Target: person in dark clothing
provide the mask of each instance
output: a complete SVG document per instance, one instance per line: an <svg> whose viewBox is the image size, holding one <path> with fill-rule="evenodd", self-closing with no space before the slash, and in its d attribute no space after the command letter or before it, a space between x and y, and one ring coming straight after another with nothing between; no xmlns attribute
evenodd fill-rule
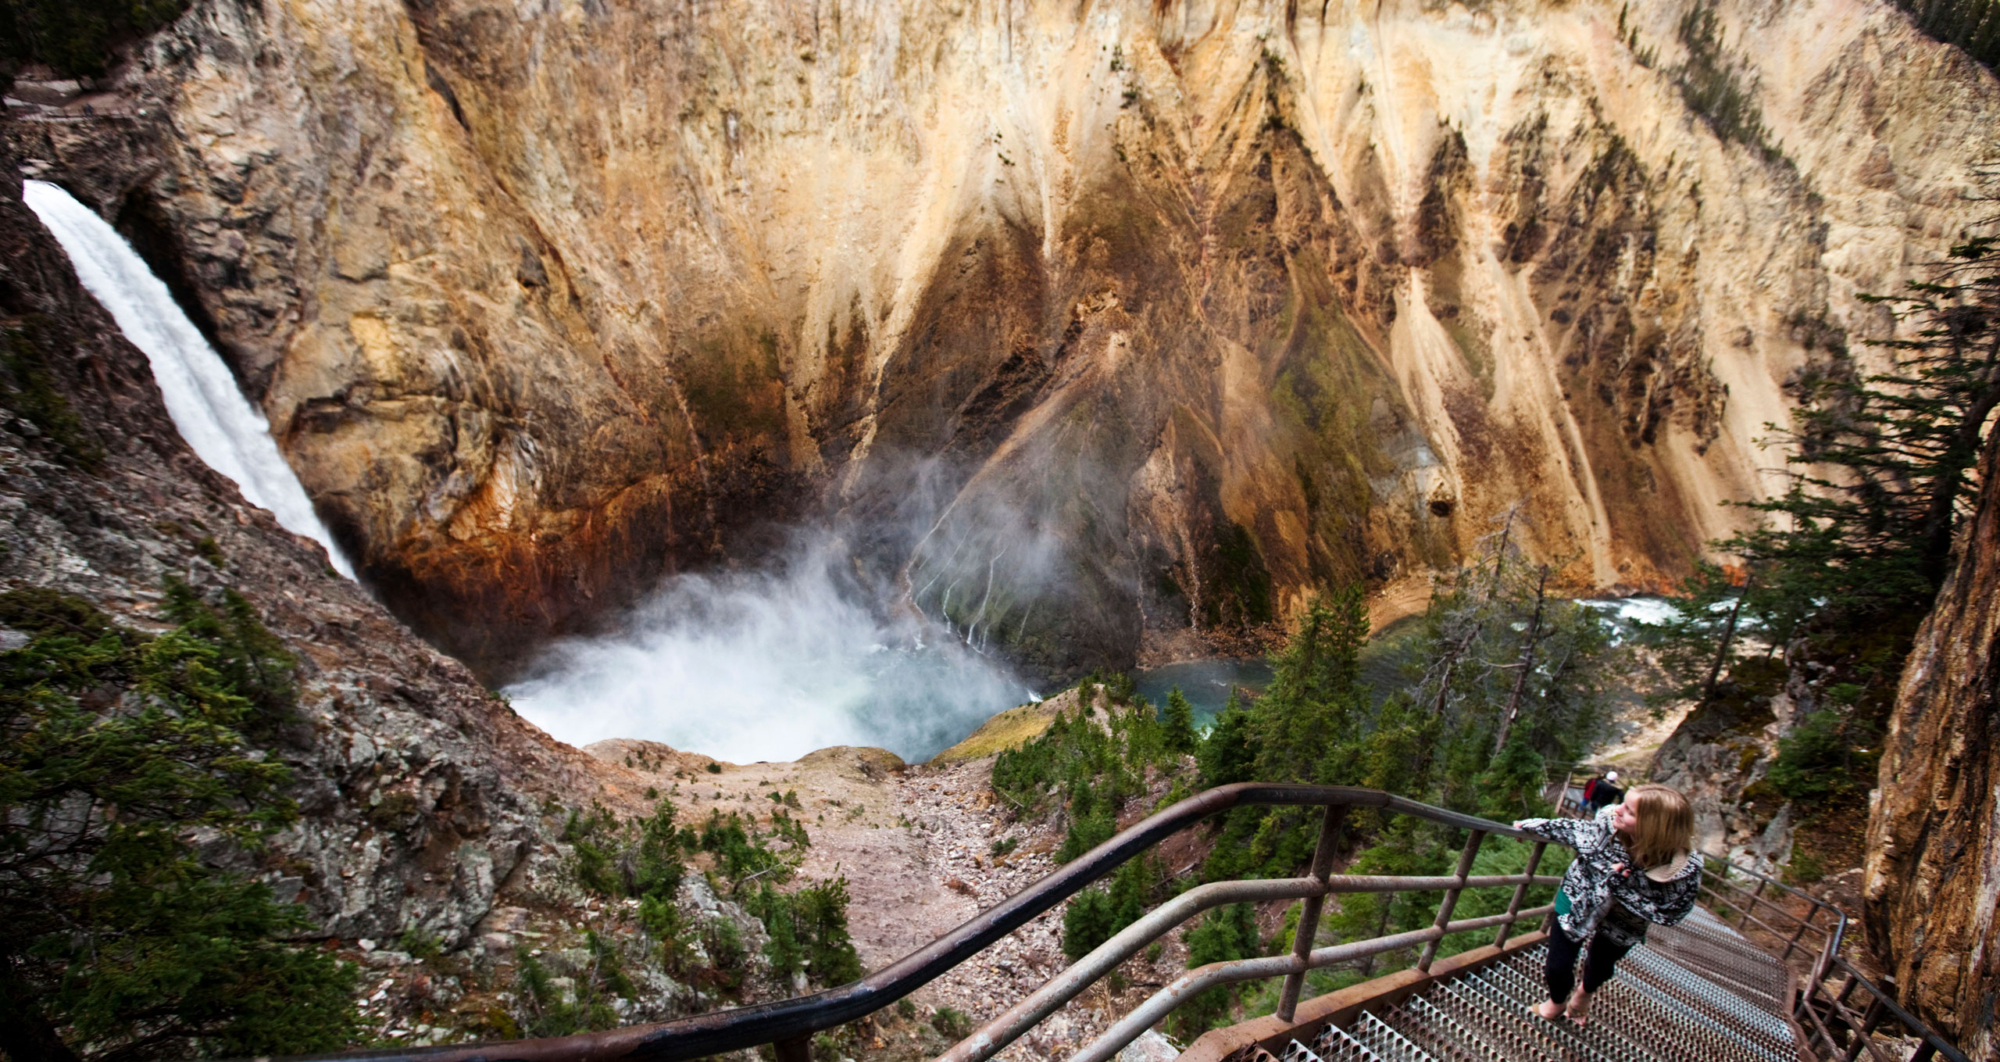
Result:
<svg viewBox="0 0 2000 1062"><path fill-rule="evenodd" d="M1613 976L1616 962L1644 939L1649 923L1675 925L1691 911L1698 895L1702 860L1691 848L1694 824L1691 806L1679 791L1660 785L1640 785L1589 820L1531 819L1514 822L1516 828L1575 847L1578 855L1563 877L1556 903L1556 924L1549 936L1546 976L1550 999L1533 1008L1546 1021L1566 1015L1579 1024L1586 1022L1591 996ZM1584 968L1580 985L1575 978L1579 957Z"/></svg>
<svg viewBox="0 0 2000 1062"><path fill-rule="evenodd" d="M1625 793L1617 784L1619 772L1612 770L1601 777L1593 779L1586 783L1583 794L1584 808L1594 816L1605 808L1624 801Z"/></svg>

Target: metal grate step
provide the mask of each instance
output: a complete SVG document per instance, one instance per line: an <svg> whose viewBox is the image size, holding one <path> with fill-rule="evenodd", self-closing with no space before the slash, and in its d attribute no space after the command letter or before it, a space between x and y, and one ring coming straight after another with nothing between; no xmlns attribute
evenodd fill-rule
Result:
<svg viewBox="0 0 2000 1062"><path fill-rule="evenodd" d="M1294 1043L1280 1062L1328 1062L1352 1059L1378 1062L1796 1062L1797 1054L1785 1015L1790 984L1784 966L1707 912L1699 909L1678 927L1655 927L1646 944L1632 950L1619 966L1617 976L1595 997L1588 1024L1543 1020L1530 1009L1546 997L1542 969L1547 950L1540 947L1438 983L1379 1014L1365 1012L1342 1028L1329 1028L1309 1046Z"/></svg>
<svg viewBox="0 0 2000 1062"><path fill-rule="evenodd" d="M1420 996L1391 1008L1382 1020L1410 1042L1423 1049L1440 1062L1509 1062L1508 1056L1476 1036Z"/></svg>
<svg viewBox="0 0 2000 1062"><path fill-rule="evenodd" d="M1404 1037L1395 1029L1365 1010L1354 1023L1353 1041L1369 1052L1369 1057L1378 1058L1385 1062L1438 1062L1433 1056ZM1330 1025L1322 1039L1333 1033L1348 1034Z"/></svg>
<svg viewBox="0 0 2000 1062"><path fill-rule="evenodd" d="M1578 1030L1579 1035L1604 1040L1621 1040L1640 1053L1640 1057L1668 1062L1707 1062L1707 1046L1699 1035L1692 1036L1665 1013L1614 979L1597 997L1590 1022ZM1507 987L1514 999L1537 1003L1547 998L1538 952L1504 964L1497 964L1480 972L1491 982Z"/></svg>

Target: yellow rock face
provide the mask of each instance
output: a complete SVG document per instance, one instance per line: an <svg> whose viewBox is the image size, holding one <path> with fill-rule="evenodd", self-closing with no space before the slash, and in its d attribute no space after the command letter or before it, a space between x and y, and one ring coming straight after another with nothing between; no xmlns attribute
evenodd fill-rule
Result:
<svg viewBox="0 0 2000 1062"><path fill-rule="evenodd" d="M1704 25L1673 4L1032 2L855 4L836 0L288 0L203 4L146 46L123 83L157 118L155 159L126 183L174 232L208 313L336 531L407 619L497 675L534 639L578 627L672 569L757 553L770 522L840 518L860 566L969 638L1046 669L1128 663L1143 644L1216 644L1280 619L1320 585L1403 580L1451 559L1516 502L1530 514L1529 544L1580 588L1657 586L1738 517L1719 503L1767 491L1766 423L1785 421L1787 374L1894 326L1854 295L1893 290L1972 215L1958 194L2000 115L1994 80L1878 2L1806 0L1777 9L1725 0Z"/></svg>

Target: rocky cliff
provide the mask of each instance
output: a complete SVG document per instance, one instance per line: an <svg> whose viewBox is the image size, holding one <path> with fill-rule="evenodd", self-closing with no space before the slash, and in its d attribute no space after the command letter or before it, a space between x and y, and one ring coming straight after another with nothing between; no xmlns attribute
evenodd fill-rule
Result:
<svg viewBox="0 0 2000 1062"><path fill-rule="evenodd" d="M173 575L210 597L229 587L241 591L298 662L299 712L273 735L265 752L289 765L301 816L253 864L245 853L212 852L272 882L281 900L305 903L319 934L333 941L395 937L409 929L457 949L469 943L504 885L550 843L540 804L551 797L568 804L595 788L591 761L514 717L458 664L418 640L350 582L333 575L321 547L286 532L193 455L168 419L144 356L126 342L101 308L78 286L61 251L20 201L14 160L0 150L0 339L7 366L0 397L0 589L36 588L78 595L131 628L164 630L162 582ZM26 637L0 627L0 645L18 649Z"/></svg>
<svg viewBox="0 0 2000 1062"><path fill-rule="evenodd" d="M1868 829L1865 891L1868 941L1889 963L1902 998L1949 1035L1972 1058L1992 1057L1996 1049L1995 998L2000 995L2000 927L1996 927L1996 897L2000 897L2000 832L1996 832L1995 799L2000 792L2000 742L1996 742L1995 681L2000 658L2000 617L1992 605L2000 586L2000 493L1988 488L1966 538L1963 557L1922 629L1905 669L1886 738ZM2000 472L2000 436L1981 460L1980 482L1990 484Z"/></svg>
<svg viewBox="0 0 2000 1062"><path fill-rule="evenodd" d="M1211 644L1271 620L1330 582L1388 583L1449 559L1517 499L1530 509L1534 553L1565 562L1573 587L1649 586L1671 577L1732 518L1717 502L1758 493L1763 424L1784 418L1783 381L1805 360L1892 326L1853 294L1893 289L1968 216L1956 193L2000 106L1992 76L1917 34L1888 5L1850 0L1673 4L1019 2L947 5L776 0L734 5L578 0L201 0L89 94L23 87L8 134L35 168L120 220L226 351L336 532L399 614L494 678L537 638L585 626L664 571L759 555L774 521L830 520L844 528L862 571L968 637L1048 672Z"/></svg>

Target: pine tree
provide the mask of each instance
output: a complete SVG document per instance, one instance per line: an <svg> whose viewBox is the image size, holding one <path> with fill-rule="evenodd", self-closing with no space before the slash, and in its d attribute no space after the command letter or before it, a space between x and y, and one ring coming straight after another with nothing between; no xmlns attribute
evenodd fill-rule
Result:
<svg viewBox="0 0 2000 1062"><path fill-rule="evenodd" d="M1255 774L1262 781L1347 784L1356 776L1355 741L1369 711L1369 697L1361 681L1360 654L1368 639L1369 621L1361 588L1353 585L1328 597L1314 597L1300 621L1299 629L1282 652L1272 658L1273 681L1251 709L1252 741L1256 749Z"/></svg>
<svg viewBox="0 0 2000 1062"><path fill-rule="evenodd" d="M253 851L297 814L282 792L290 774L277 760L252 754L242 733L259 718L260 701L290 687L290 673L246 602L231 595L220 614L183 587L169 586L168 602L185 623L154 638L116 627L86 603L41 590L0 594L0 622L34 636L25 647L0 653L0 821L0 911L0 1049L14 1062L207 1055L291 1054L342 1047L355 1033L354 969L315 949L293 947L283 939L309 927L300 908L277 902L266 885L217 868L199 858L189 838L196 832Z"/></svg>
<svg viewBox="0 0 2000 1062"><path fill-rule="evenodd" d="M1251 738L1251 720L1249 714L1242 706L1238 692L1233 688L1225 705L1197 752L1200 783L1205 788L1252 780L1255 776L1256 757Z"/></svg>
<svg viewBox="0 0 2000 1062"><path fill-rule="evenodd" d="M1176 754L1194 753L1198 745L1199 738L1194 727L1192 707L1177 685L1169 692L1166 710L1161 721L1163 742L1166 750Z"/></svg>
<svg viewBox="0 0 2000 1062"><path fill-rule="evenodd" d="M1868 297L1915 326L1912 334L1880 343L1894 358L1886 372L1868 374L1842 352L1798 381L1801 404L1794 427L1780 435L1792 448L1793 484L1784 496L1749 506L1774 518L1717 546L1745 559L1765 588L1753 598L1774 628L1773 637L1786 640L1817 616L1841 616L1852 624L1925 613L1951 567L1953 536L1973 508L1978 488L1974 473L2000 393L2000 240L1977 235L1956 246L1929 281L1913 282L1903 297Z"/></svg>

